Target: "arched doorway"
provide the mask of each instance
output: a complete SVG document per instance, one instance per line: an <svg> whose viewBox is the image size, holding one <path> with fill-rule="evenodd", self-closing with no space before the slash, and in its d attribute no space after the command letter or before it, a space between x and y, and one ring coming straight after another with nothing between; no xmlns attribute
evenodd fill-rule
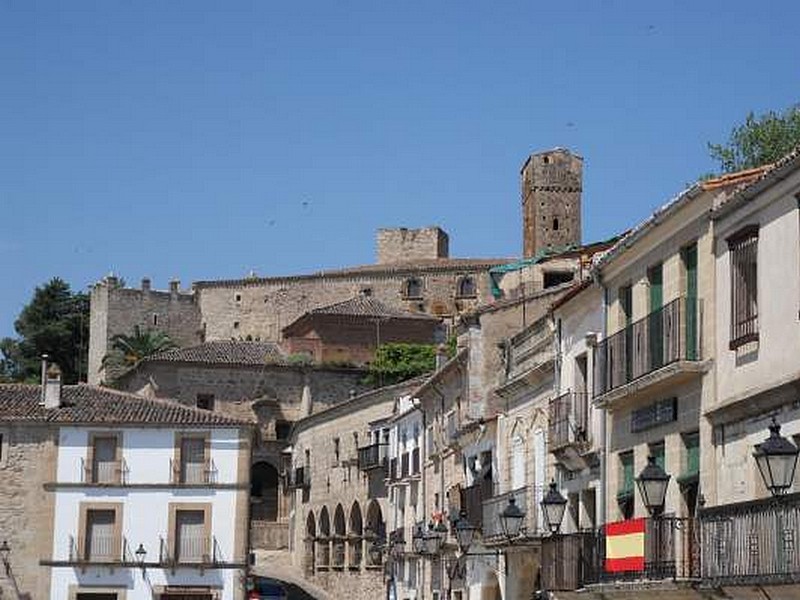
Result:
<svg viewBox="0 0 800 600"><path fill-rule="evenodd" d="M350 554L349 552L349 568L353 570L359 570L361 566L363 554L363 526L360 506L356 500L352 506L350 511L349 528Z"/></svg>
<svg viewBox="0 0 800 600"><path fill-rule="evenodd" d="M316 522L313 511L309 511L306 522L306 533L304 541L305 545L305 567L306 573L310 575L314 573L315 565L315 551L316 529Z"/></svg>
<svg viewBox="0 0 800 600"><path fill-rule="evenodd" d="M345 553L346 531L344 511L342 505L338 504L335 510L334 517L333 560L333 568L342 570L345 565Z"/></svg>
<svg viewBox="0 0 800 600"><path fill-rule="evenodd" d="M379 504L376 500L372 500L368 506L367 511L367 518L365 532L365 537L369 545L376 540L380 540L384 544L390 543L386 535L385 524L382 516L382 512ZM373 566L379 566L382 560L379 554L375 554L367 552L368 561L368 565Z"/></svg>
<svg viewBox="0 0 800 600"><path fill-rule="evenodd" d="M323 507L320 513L319 522L319 528L317 542L317 546L318 570L328 570L330 567L330 545L331 530L329 513L327 507Z"/></svg>
<svg viewBox="0 0 800 600"><path fill-rule="evenodd" d="M253 520L274 522L278 520L278 499L279 477L278 470L265 460L253 464L251 468L251 499L252 507L251 516Z"/></svg>

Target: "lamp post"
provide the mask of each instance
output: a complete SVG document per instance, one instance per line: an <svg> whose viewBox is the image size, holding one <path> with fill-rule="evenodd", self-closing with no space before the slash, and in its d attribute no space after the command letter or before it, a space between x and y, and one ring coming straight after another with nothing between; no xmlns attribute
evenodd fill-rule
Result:
<svg viewBox="0 0 800 600"><path fill-rule="evenodd" d="M666 493L671 476L664 471L656 462L655 456L648 456L648 463L636 479L637 484L645 506L653 517L660 515L664 509Z"/></svg>
<svg viewBox="0 0 800 600"><path fill-rule="evenodd" d="M510 542L519 535L521 527L525 517L526 513L517 506L515 497L511 496L507 505L500 515L500 524L506 538Z"/></svg>
<svg viewBox="0 0 800 600"><path fill-rule="evenodd" d="M764 483L774 498L775 497L785 494L792 486L800 451L788 440L779 434L781 427L773 416L772 423L769 427L770 435L764 442L756 445L753 455Z"/></svg>
<svg viewBox="0 0 800 600"><path fill-rule="evenodd" d="M4 567L6 576L9 576L11 571L10 567L9 556L11 551L6 539L0 545L0 560L2 560Z"/></svg>
<svg viewBox="0 0 800 600"><path fill-rule="evenodd" d="M141 542L137 549L134 554L135 554L136 560L138 564L142 571L142 575L144 576L146 572L145 558L147 553L142 543Z"/></svg>
<svg viewBox="0 0 800 600"><path fill-rule="evenodd" d="M540 503L543 511L545 523L547 527L553 535L557 534L560 528L566 508L567 500L560 493L554 480L552 480L547 493Z"/></svg>

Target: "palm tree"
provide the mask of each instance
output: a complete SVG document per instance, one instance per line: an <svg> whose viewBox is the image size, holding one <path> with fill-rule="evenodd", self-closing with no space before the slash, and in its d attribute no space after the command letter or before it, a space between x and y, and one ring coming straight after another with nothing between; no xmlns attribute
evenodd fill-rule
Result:
<svg viewBox="0 0 800 600"><path fill-rule="evenodd" d="M148 330L142 330L140 326L136 324L132 335L116 334L110 339L111 351L102 359L102 368L113 367L129 368L135 366L143 359L154 354L178 347L167 334L161 331Z"/></svg>

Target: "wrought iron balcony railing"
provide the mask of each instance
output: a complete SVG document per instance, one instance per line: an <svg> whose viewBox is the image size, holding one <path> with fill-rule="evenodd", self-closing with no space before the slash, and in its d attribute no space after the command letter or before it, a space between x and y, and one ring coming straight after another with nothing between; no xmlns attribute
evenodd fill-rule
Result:
<svg viewBox="0 0 800 600"><path fill-rule="evenodd" d="M305 489L310 487L311 481L310 469L306 466L302 467L296 467L290 472L289 487L293 489Z"/></svg>
<svg viewBox="0 0 800 600"><path fill-rule="evenodd" d="M589 410L589 400L587 392L576 392L570 391L550 400L549 404L548 437L549 446L551 450L557 450L572 445L588 447L591 442L588 414Z"/></svg>
<svg viewBox="0 0 800 600"><path fill-rule="evenodd" d="M465 515L466 520L472 525L482 529L484 524L483 517L483 505L484 501L492 497L493 493L492 484L491 480L487 479L469 486L460 489L461 493L460 506Z"/></svg>
<svg viewBox="0 0 800 600"><path fill-rule="evenodd" d="M81 461L81 483L97 485L127 485L129 469L125 460L99 461L89 462L82 458Z"/></svg>
<svg viewBox="0 0 800 600"><path fill-rule="evenodd" d="M358 448L358 468L363 471L385 468L387 464L387 458L388 444L374 443L370 445Z"/></svg>
<svg viewBox="0 0 800 600"><path fill-rule="evenodd" d="M171 480L174 485L196 485L213 484L217 482L218 477L218 472L214 461L210 459L201 462L177 461L170 459L170 466Z"/></svg>
<svg viewBox="0 0 800 600"><path fill-rule="evenodd" d="M706 508L700 512L700 524L702 544L702 575L704 583L716 586L722 585L743 584L763 585L789 583L800 583L800 494L793 494L778 498Z"/></svg>
<svg viewBox="0 0 800 600"><path fill-rule="evenodd" d="M702 303L698 298L680 297L605 339L598 346L595 396L599 396L670 364L682 361L701 361L701 339Z"/></svg>

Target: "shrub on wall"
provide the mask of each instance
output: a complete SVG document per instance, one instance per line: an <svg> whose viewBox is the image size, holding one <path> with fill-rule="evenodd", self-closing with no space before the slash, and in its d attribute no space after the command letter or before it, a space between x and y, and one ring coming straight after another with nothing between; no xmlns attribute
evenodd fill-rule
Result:
<svg viewBox="0 0 800 600"><path fill-rule="evenodd" d="M392 343L379 346L374 360L369 367L369 373L366 378L365 382L370 385L382 386L401 382L434 370L436 358L436 346L425 344L401 343Z"/></svg>

